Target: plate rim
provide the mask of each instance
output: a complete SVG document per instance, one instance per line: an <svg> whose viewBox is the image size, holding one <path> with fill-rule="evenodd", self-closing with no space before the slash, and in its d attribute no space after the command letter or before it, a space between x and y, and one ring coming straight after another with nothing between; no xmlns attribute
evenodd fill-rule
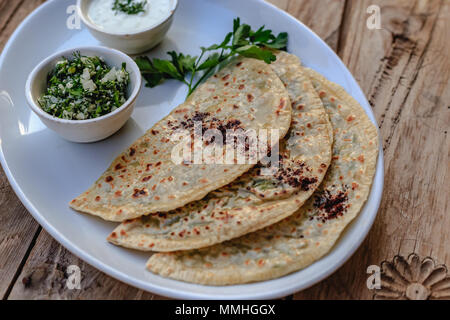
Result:
<svg viewBox="0 0 450 320"><path fill-rule="evenodd" d="M14 177L5 158L0 137L0 161L9 183L17 196L28 211L39 224L59 243L65 248L76 256L95 268L120 281L148 292L178 299L272 299L286 296L306 289L323 280L339 269L355 252L366 238L377 216L383 194L384 182L384 158L381 137L378 125L372 109L368 112L364 109L365 113L376 127L379 139L379 150L376 169L368 198L361 211L365 208L370 197L374 196L374 214L370 215L364 226L364 230L359 230L360 236L347 251L345 255L336 263L329 266L318 275L301 284L259 293L235 295L211 294L191 292L173 289L149 282L134 279L123 272L117 270L87 253L81 248L74 244L59 231L47 222L46 220L27 198ZM369 107L367 99L359 84L337 54L312 30L298 19L287 12L264 0L246 0L259 3L279 12L286 18L291 20L304 28L332 54L354 81L359 92ZM48 0L30 13L20 24L11 35L0 55L0 72L8 51L18 35L31 19L47 7L52 5L58 0ZM333 248L316 262L324 258L335 249ZM376 182L379 192L375 192L374 187ZM359 215L348 225L346 229L359 217ZM305 268L289 274L291 275L306 269ZM314 263L308 267L312 267Z"/></svg>

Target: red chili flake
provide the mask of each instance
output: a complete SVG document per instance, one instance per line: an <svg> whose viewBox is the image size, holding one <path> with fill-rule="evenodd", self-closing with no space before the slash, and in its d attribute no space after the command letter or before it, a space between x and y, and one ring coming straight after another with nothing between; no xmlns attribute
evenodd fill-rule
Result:
<svg viewBox="0 0 450 320"><path fill-rule="evenodd" d="M203 183L207 183L209 181L206 179L200 179L199 182Z"/></svg>
<svg viewBox="0 0 450 320"><path fill-rule="evenodd" d="M159 196L155 196L154 199L156 200L160 200L160 197Z"/></svg>
<svg viewBox="0 0 450 320"><path fill-rule="evenodd" d="M146 171L149 171L151 166L153 165L150 163L146 165Z"/></svg>
<svg viewBox="0 0 450 320"><path fill-rule="evenodd" d="M361 161L359 162L364 163L365 160L364 155L360 155L357 159L359 160L357 161Z"/></svg>
<svg viewBox="0 0 450 320"><path fill-rule="evenodd" d="M157 155L155 154L158 154L159 151L158 150L154 150L153 153L153 154Z"/></svg>
<svg viewBox="0 0 450 320"><path fill-rule="evenodd" d="M247 96L247 100L250 102L252 102L254 98L253 95L249 94Z"/></svg>
<svg viewBox="0 0 450 320"><path fill-rule="evenodd" d="M229 84L229 82L226 82L224 85L224 86L228 86Z"/></svg>
<svg viewBox="0 0 450 320"><path fill-rule="evenodd" d="M114 238L118 237L117 236L116 232L112 232L110 236L110 237Z"/></svg>
<svg viewBox="0 0 450 320"><path fill-rule="evenodd" d="M240 62L235 65L238 66L238 67L242 65L242 62Z"/></svg>
<svg viewBox="0 0 450 320"><path fill-rule="evenodd" d="M161 162L157 162L155 166L157 167L161 165L163 163Z"/></svg>
<svg viewBox="0 0 450 320"><path fill-rule="evenodd" d="M110 182L114 180L112 176L107 176L105 179L106 182Z"/></svg>
<svg viewBox="0 0 450 320"><path fill-rule="evenodd" d="M263 266L264 264L265 263L263 259L260 259L258 262L259 267L260 266Z"/></svg>
<svg viewBox="0 0 450 320"><path fill-rule="evenodd" d="M156 135L160 133L158 132L160 131L152 129L151 132L152 135Z"/></svg>
<svg viewBox="0 0 450 320"><path fill-rule="evenodd" d="M228 74L223 77L222 78L223 81L225 81L231 76Z"/></svg>
<svg viewBox="0 0 450 320"><path fill-rule="evenodd" d="M129 156L131 157L136 153L136 149L134 148L130 148Z"/></svg>
<svg viewBox="0 0 450 320"><path fill-rule="evenodd" d="M147 176L142 179L143 182L146 182L152 178L152 175L148 176Z"/></svg>
<svg viewBox="0 0 450 320"><path fill-rule="evenodd" d="M121 170L123 167L119 162L115 167L114 169L117 171L117 170Z"/></svg>
<svg viewBox="0 0 450 320"><path fill-rule="evenodd" d="M182 184L183 186L187 186L189 184L187 182L183 182Z"/></svg>
<svg viewBox="0 0 450 320"><path fill-rule="evenodd" d="M96 196L95 198L95 202L96 200L97 202L101 200L101 197L100 196Z"/></svg>
<svg viewBox="0 0 450 320"><path fill-rule="evenodd" d="M357 118L351 115L346 119L349 123L350 122L356 119Z"/></svg>
<svg viewBox="0 0 450 320"><path fill-rule="evenodd" d="M147 247L152 248L154 247L154 243L150 243L152 244L148 244L150 245Z"/></svg>
<svg viewBox="0 0 450 320"><path fill-rule="evenodd" d="M123 193L119 190L120 191L116 191L115 194L116 197L120 197L122 194Z"/></svg>
<svg viewBox="0 0 450 320"><path fill-rule="evenodd" d="M154 191L156 188L156 184L152 186L151 190Z"/></svg>
<svg viewBox="0 0 450 320"><path fill-rule="evenodd" d="M121 230L120 233L123 237L124 236L126 235L126 232L123 230Z"/></svg>
<svg viewBox="0 0 450 320"><path fill-rule="evenodd" d="M171 176L169 176L168 179L168 181L173 181L174 178Z"/></svg>

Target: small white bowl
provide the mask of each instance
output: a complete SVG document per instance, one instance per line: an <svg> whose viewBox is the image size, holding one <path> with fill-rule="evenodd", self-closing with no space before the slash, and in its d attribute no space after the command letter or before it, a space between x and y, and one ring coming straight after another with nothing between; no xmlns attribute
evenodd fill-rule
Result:
<svg viewBox="0 0 450 320"><path fill-rule="evenodd" d="M120 51L104 47L78 47L58 52L45 59L35 67L28 77L26 84L25 91L28 104L32 110L48 128L54 131L67 140L75 142L85 143L98 141L108 137L120 129L130 117L134 107L136 99L141 89L142 83L141 75L138 67L134 61L128 56ZM63 57L70 57L73 53L79 51L82 55L102 57L110 67L120 68L124 61L126 64L126 69L130 76L130 81L128 87L128 99L124 104L112 112L97 118L82 120L73 120L61 119L51 115L46 112L39 106L38 99L45 91L47 87L47 77L49 73L55 66L58 61Z"/></svg>
<svg viewBox="0 0 450 320"><path fill-rule="evenodd" d="M178 5L178 0L171 0L171 9L167 17L166 17L160 22L149 27L149 28L133 33L115 33L104 30L91 21L87 13L89 4L91 0L77 0L77 7L79 16L90 32L95 38L108 46L122 51L128 54L138 54L149 50L161 42L172 24L174 12L175 12Z"/></svg>

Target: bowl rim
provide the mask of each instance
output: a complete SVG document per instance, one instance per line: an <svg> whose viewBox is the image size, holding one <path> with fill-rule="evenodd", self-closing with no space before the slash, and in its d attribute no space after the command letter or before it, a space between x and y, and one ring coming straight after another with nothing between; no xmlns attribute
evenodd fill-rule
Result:
<svg viewBox="0 0 450 320"><path fill-rule="evenodd" d="M84 124L98 122L115 116L131 105L132 103L137 97L141 89L142 83L142 79L139 68L134 60L124 53L118 50L101 46L81 46L62 50L49 56L40 62L30 73L27 79L25 87L25 93L28 104L33 111L39 116L49 120L61 123L76 124ZM83 52L84 51L90 51L97 52L100 56L109 54L118 56L123 59L126 64L131 68L133 72L137 74L135 84L130 80L129 85L134 86L130 95L126 101L121 106L115 110L106 114L96 118L80 120L62 119L54 116L44 111L35 101L31 91L32 86L36 80L36 75L45 67L52 63L57 58L76 52L77 51Z"/></svg>
<svg viewBox="0 0 450 320"><path fill-rule="evenodd" d="M110 32L100 28L87 17L81 7L81 3L88 0L77 0L77 11L79 16L85 25L94 30L101 33L112 36L123 37L133 36L142 34L155 29L161 25L165 23L173 16L175 12L178 7L179 1L177 0L170 0L174 2L168 15L164 19L157 23L150 26L145 29L134 32Z"/></svg>

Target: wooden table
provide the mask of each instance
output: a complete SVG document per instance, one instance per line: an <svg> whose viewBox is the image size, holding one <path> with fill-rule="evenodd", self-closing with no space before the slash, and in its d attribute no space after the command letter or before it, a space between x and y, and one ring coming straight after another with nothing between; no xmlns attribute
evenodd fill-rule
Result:
<svg viewBox="0 0 450 320"><path fill-rule="evenodd" d="M392 295L389 286L402 293L408 283L395 286L394 281L402 278L399 274L417 273L423 277L435 269L426 281L428 285L449 276L445 264L450 265L450 212L448 207L450 171L448 130L450 126L450 50L449 37L450 0L270 0L276 5L293 15L310 27L334 49L357 79L372 106L380 128L385 158L385 189L381 206L375 224L363 244L346 264L326 280L287 299L373 299L375 291L367 288L367 268L371 265L379 266L384 262L382 270L382 288L376 297ZM161 299L162 297L133 288L108 276L88 265L67 251L47 234L34 220L15 195L0 168L0 298L9 299ZM4 46L9 37L22 20L44 0L0 0L0 50ZM66 268L72 264L80 266L82 273L81 290L67 290L65 285L67 277ZM367 13L368 6L375 4L381 8L381 29L367 28L367 21L371 14ZM418 290L407 295L425 299L427 294ZM450 277L438 286L450 288ZM393 265L398 268L393 277L388 277ZM448 290L434 294L450 298ZM411 262L408 266L408 255Z"/></svg>

